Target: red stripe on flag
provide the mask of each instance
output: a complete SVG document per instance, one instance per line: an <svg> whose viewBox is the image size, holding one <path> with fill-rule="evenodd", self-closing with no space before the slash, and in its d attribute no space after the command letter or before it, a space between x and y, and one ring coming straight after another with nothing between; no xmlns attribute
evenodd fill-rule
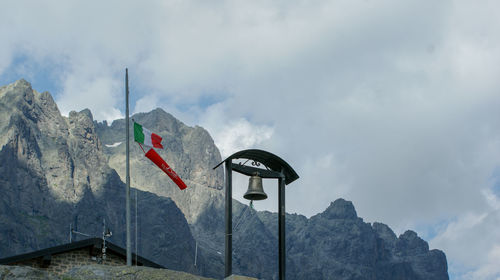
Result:
<svg viewBox="0 0 500 280"><path fill-rule="evenodd" d="M144 155L148 158L167 174L178 186L181 190L185 189L187 187L180 177L172 170L169 166L154 149L151 149Z"/></svg>
<svg viewBox="0 0 500 280"><path fill-rule="evenodd" d="M151 139L153 147L158 148L164 149L163 148L163 147L161 143L162 139L163 138L158 135L154 133L151 133Z"/></svg>

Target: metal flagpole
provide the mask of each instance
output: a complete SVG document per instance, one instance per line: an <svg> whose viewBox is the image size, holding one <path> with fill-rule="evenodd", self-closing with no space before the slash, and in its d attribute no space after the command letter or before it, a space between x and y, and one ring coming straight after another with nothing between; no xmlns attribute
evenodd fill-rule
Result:
<svg viewBox="0 0 500 280"><path fill-rule="evenodd" d="M135 188L135 258L135 266L138 266L138 226L138 196L137 192L138 192L137 188Z"/></svg>
<svg viewBox="0 0 500 280"><path fill-rule="evenodd" d="M129 153L129 141L130 143L129 136L129 98L128 75L128 68L126 68L125 82L126 84L126 250L127 266L132 266L131 241L130 226L131 222L130 215L130 176Z"/></svg>

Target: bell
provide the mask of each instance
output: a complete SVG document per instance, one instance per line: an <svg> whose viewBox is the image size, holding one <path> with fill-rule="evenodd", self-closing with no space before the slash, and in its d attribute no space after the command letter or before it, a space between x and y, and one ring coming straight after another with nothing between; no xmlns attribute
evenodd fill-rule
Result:
<svg viewBox="0 0 500 280"><path fill-rule="evenodd" d="M263 191L262 178L256 173L250 177L249 182L249 186L247 191L244 195L244 198L250 200L262 200L267 199L267 194Z"/></svg>

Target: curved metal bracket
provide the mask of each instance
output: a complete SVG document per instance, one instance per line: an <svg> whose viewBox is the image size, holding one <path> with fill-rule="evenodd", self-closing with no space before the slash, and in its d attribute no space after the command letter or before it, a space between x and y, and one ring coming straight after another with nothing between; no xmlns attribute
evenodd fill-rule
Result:
<svg viewBox="0 0 500 280"><path fill-rule="evenodd" d="M251 176L255 173L258 173L260 177L265 178L273 178L275 179L284 178L284 176L282 173L269 170L255 167L237 164L231 163L232 170L244 175Z"/></svg>

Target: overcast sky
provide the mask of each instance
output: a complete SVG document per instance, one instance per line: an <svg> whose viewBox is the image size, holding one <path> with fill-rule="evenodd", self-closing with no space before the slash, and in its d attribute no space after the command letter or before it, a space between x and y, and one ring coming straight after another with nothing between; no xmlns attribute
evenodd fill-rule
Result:
<svg viewBox="0 0 500 280"><path fill-rule="evenodd" d="M25 77L37 91L51 91L64 115L72 110L91 109L95 119L111 121L124 116L124 68L129 67L133 112L142 112L161 107L188 125L200 125L209 130L224 157L244 148L261 148L275 153L292 165L301 178L287 187L287 211L311 216L324 210L330 202L340 197L353 201L359 215L369 222L379 221L388 224L399 234L408 229L414 229L434 247L446 251L451 279L500 279L500 30L500 1L401 1L395 0L269 1L187 1L3 1L0 13L0 81L3 85ZM275 181L265 185L272 198L255 204L258 209L276 209ZM243 186L233 194L238 198L245 192L246 178L236 178Z"/></svg>

